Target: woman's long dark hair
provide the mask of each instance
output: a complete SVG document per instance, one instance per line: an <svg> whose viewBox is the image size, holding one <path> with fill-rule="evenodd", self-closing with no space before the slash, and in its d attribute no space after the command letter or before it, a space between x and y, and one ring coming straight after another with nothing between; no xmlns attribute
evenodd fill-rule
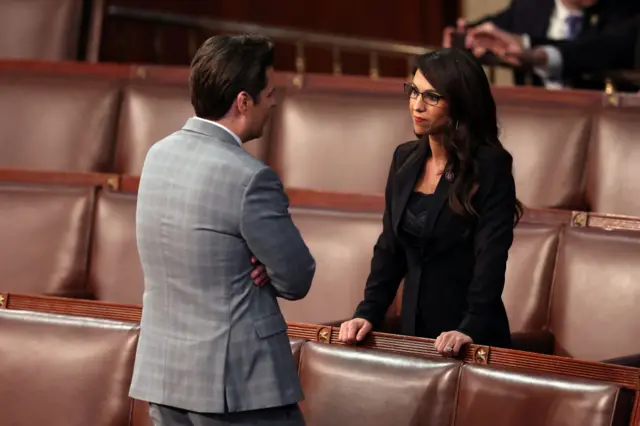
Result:
<svg viewBox="0 0 640 426"><path fill-rule="evenodd" d="M455 49L444 49L419 56L416 62L416 70L420 70L429 82L448 102L451 123L443 140L444 148L448 157L449 165L456 173L449 195L449 205L454 212L461 215L478 216L471 202L478 179L479 167L477 157L478 149L482 146L494 147L508 154L500 141L497 119L496 105L492 95L489 82L483 69L473 56L461 50ZM514 225L518 223L523 213L523 204L516 198Z"/></svg>

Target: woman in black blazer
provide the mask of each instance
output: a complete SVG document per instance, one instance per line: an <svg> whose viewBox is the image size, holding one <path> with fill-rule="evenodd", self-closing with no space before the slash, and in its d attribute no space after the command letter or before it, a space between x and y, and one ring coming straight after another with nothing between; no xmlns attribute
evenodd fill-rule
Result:
<svg viewBox="0 0 640 426"><path fill-rule="evenodd" d="M503 347L510 347L510 329L502 298L508 252L513 240L513 229L522 214L522 206L516 197L511 155L504 149L499 139L495 104L485 72L472 56L458 49L445 49L420 56L413 81L405 85L417 140L399 145L393 156L385 192L386 206L383 218L383 230L376 244L363 300L359 305L353 319L341 324L340 340L349 343L360 341L372 330L380 326L401 282L405 279L402 303L401 334L436 338L436 348L441 354L456 356L463 344L473 343Z"/></svg>

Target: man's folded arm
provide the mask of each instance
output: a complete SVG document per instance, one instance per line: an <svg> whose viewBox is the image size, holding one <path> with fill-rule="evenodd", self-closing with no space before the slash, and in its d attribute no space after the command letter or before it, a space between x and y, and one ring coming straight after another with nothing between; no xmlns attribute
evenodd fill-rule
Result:
<svg viewBox="0 0 640 426"><path fill-rule="evenodd" d="M315 271L315 261L292 220L288 209L289 203L281 182L278 176L272 169L265 167L254 174L245 190L242 206L241 217L241 233L253 255L266 267L272 285L280 297L291 300L296 300L305 297L309 290Z"/></svg>

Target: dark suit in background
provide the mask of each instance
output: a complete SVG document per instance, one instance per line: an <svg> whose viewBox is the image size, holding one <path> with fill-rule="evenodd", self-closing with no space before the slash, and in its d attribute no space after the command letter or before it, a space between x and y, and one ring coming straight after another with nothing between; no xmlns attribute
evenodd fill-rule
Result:
<svg viewBox="0 0 640 426"><path fill-rule="evenodd" d="M386 206L383 218L383 230L375 247L364 299L357 308L354 318L363 318L371 322L375 330L379 328L403 278L405 279L402 303L401 334L435 338L442 332L456 330L470 336L475 343L503 347L510 347L510 328L502 299L508 250L512 244L516 197L511 167L512 160L509 154L489 148L482 147L477 155L479 166L479 188L472 201L479 218L467 218L455 214L448 205L448 195L451 184L445 173L441 178L434 194L430 195L422 230L418 235L407 232L407 211L413 197L421 197L413 190L431 152L428 141L414 141L400 145L395 151L389 174L385 196Z"/></svg>
<svg viewBox="0 0 640 426"><path fill-rule="evenodd" d="M640 69L640 17L637 17L611 29L599 36L586 38L570 43L566 43L556 46L562 55L562 77L566 79L575 78L584 73L596 73L608 70L619 70Z"/></svg>
<svg viewBox="0 0 640 426"><path fill-rule="evenodd" d="M565 41L548 39L548 35L551 19L556 7L556 0L513 0L507 8L496 14L488 16L470 24L470 27L486 22L492 22L498 27L508 32L516 34L526 34L530 37L531 47L542 45L562 45ZM574 41L591 39L600 35L607 30L614 29L627 19L640 13L640 0L600 0L595 5L584 10L581 28ZM517 70L513 72L516 85L532 84L538 86L544 85L542 79L533 73ZM587 89L601 89L604 84L599 81L593 82L580 79L577 75L570 80L565 82L569 87ZM589 56L590 52L585 52L584 56Z"/></svg>

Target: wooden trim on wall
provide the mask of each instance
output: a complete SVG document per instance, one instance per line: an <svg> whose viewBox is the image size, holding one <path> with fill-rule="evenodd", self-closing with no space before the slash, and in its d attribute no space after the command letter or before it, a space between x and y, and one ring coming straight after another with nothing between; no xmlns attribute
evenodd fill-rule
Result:
<svg viewBox="0 0 640 426"><path fill-rule="evenodd" d="M189 68L177 66L162 66L64 61L55 62L24 60L0 60L0 72L39 73L49 75L89 76L148 82L155 84L173 84L184 85L188 83ZM372 79L366 76L353 76L347 75L339 76L320 74L299 74L288 72L277 72L275 75L277 87L289 90L354 91L402 96L402 84L407 80L400 78L384 78ZM549 91L543 88L531 87L503 87L493 86L492 91L497 103L522 104L528 105L539 103L556 106L600 108L607 104L603 101L604 96L603 92L574 90ZM630 103L620 102L620 107ZM619 95L622 99L626 95Z"/></svg>
<svg viewBox="0 0 640 426"><path fill-rule="evenodd" d="M640 369L630 367L579 360L551 355L538 354L478 345L468 345L458 359L468 363L502 366L597 380L611 382L632 390L640 391ZM357 347L381 350L400 354L427 357L443 357L435 351L434 344L435 340L408 336L404 336L374 332ZM339 327L294 323L288 323L289 336L322 343L344 345L337 342L339 335Z"/></svg>
<svg viewBox="0 0 640 426"><path fill-rule="evenodd" d="M0 169L0 182L58 185L68 185L91 186L102 187L116 191L120 189L120 178L117 174L101 173L95 173L46 171L15 169Z"/></svg>
<svg viewBox="0 0 640 426"><path fill-rule="evenodd" d="M120 179L120 192L130 193L137 194L140 178L139 176L122 175Z"/></svg>
<svg viewBox="0 0 640 426"><path fill-rule="evenodd" d="M541 372L610 382L635 391L640 390L640 369L629 367L585 361L555 356L530 353L478 345L468 345L458 359L468 363L502 366ZM142 307L138 305L126 305L97 301L44 296L23 295L3 292L0 296L0 309L22 310L133 322L140 322ZM433 339L428 339L374 332L358 346L363 348L380 350L405 355L424 357L443 357L435 351ZM288 336L295 338L300 338L314 342L343 345L337 342L339 335L339 327L288 322Z"/></svg>
<svg viewBox="0 0 640 426"><path fill-rule="evenodd" d="M603 92L583 90L564 90L552 91L542 87L525 86L515 87L493 86L492 93L497 104L501 103L531 105L540 104L552 106L560 106L593 109L602 107Z"/></svg>
<svg viewBox="0 0 640 426"><path fill-rule="evenodd" d="M41 74L47 76L70 76L68 77L82 76L121 79L129 79L132 67L128 65L105 63L94 64L86 62L66 61L56 61L14 60L0 60L0 73L10 73L14 72L19 75L24 73L35 74Z"/></svg>
<svg viewBox="0 0 640 426"><path fill-rule="evenodd" d="M183 85L188 82L189 67L181 66L142 65L92 62L100 52L93 35L87 48L89 57L88 62L72 61L47 61L4 59L0 61L0 72L11 72L66 76L89 76L138 81L142 80L156 84L174 84ZM637 109L640 104L636 94L628 93L617 93L612 97L598 91L578 90L567 90L551 91L537 87L514 87L492 86L492 92L498 104L519 104L523 105L540 104L561 107L581 107L599 109ZM354 75L300 74L289 72L276 72L276 87L292 90L352 91L395 95L402 96L402 83L407 80L403 78L381 78L373 79L367 76ZM97 0L93 19L99 19L100 5L104 0ZM97 33L101 31L101 27L97 26L91 30Z"/></svg>
<svg viewBox="0 0 640 426"><path fill-rule="evenodd" d="M357 194L318 191L295 188L287 188L286 192L289 198L291 207L299 208L322 209L336 210L345 212L366 213L382 213L384 210L384 197L379 195Z"/></svg>
<svg viewBox="0 0 640 426"><path fill-rule="evenodd" d="M548 224L567 225L571 223L572 217L572 211L567 210L549 209L543 209L525 208L523 216L521 220L524 223L541 223Z"/></svg>
<svg viewBox="0 0 640 426"><path fill-rule="evenodd" d="M591 228L598 228L610 230L640 231L640 218L627 216L593 213L586 212L584 213L587 217L587 223L586 227Z"/></svg>
<svg viewBox="0 0 640 426"><path fill-rule="evenodd" d="M302 76L302 84L299 88L304 90L321 91L356 92L376 93L396 95L403 98L403 85L406 80L397 78L378 78L374 80L368 77L347 75L338 77L330 75L312 74Z"/></svg>
<svg viewBox="0 0 640 426"><path fill-rule="evenodd" d="M140 322L142 306L136 305L130 305L92 300L47 296L29 295L9 293L0 293L0 309L7 309L33 311L64 315L81 316L104 319L131 322Z"/></svg>
<svg viewBox="0 0 640 426"><path fill-rule="evenodd" d="M322 191L299 188L286 188L286 192L289 198L291 208L304 208L356 213L383 213L385 204L384 196L380 194L362 194ZM626 231L640 231L640 217L636 217L588 212L553 209L540 209L526 208L521 223L537 223ZM0 181L13 181L35 183L74 184L86 184L100 186L107 189L132 194L137 193L140 176L85 173L36 172L31 171L0 169Z"/></svg>

